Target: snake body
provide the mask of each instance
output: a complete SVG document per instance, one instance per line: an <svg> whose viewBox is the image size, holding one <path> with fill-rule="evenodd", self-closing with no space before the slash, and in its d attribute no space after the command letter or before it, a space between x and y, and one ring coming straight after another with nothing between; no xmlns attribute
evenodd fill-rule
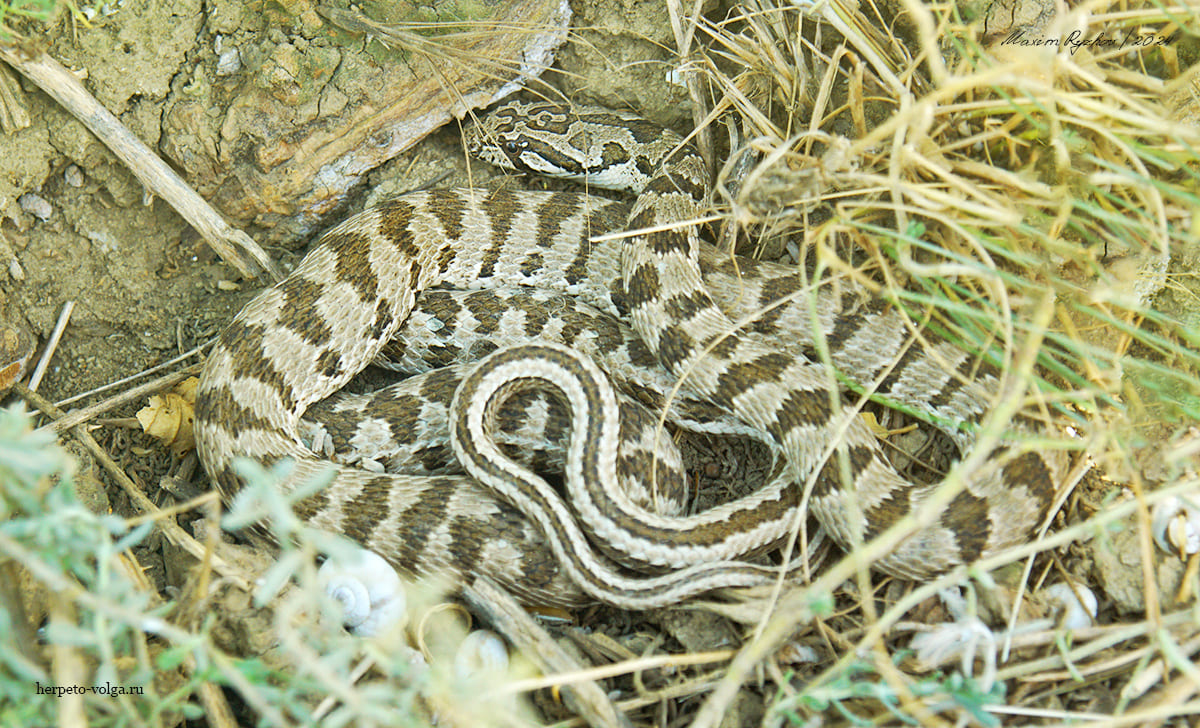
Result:
<svg viewBox="0 0 1200 728"><path fill-rule="evenodd" d="M233 458L295 462L281 486L288 493L332 467L332 484L295 502L296 512L318 528L346 534L408 572L449 571L464 579L484 572L534 602L577 603L583 595L632 609L668 604L717 587L765 584L775 572L742 560L783 540L807 507L844 547L871 538L913 512L936 487L909 483L891 468L865 423L834 405L830 374L812 360L813 341L825 338L834 366L857 382L948 425L945 432L964 450L971 446L970 426L983 420L1000 383L996 374L948 344L911 342L901 316L848 282L820 288L810 299L802 275L784 268L721 255L698 239L695 225L707 191L703 164L676 136L627 115L597 109L570 113L548 104L508 104L471 131L467 144L482 157L507 168L583 178L595 185L622 184L638 192L633 208L579 194L443 191L407 195L352 218L328 232L288 278L251 301L226 329L205 366L197 398L196 433L203 463L228 498L241 488ZM307 448L300 427L306 413L383 353L400 360L421 350L454 360L506 325L535 330L556 317L516 294L487 294L516 285L548 290L629 324L589 350L609 354L606 369L623 375L650 408L670 406L675 420L751 432L778 448L781 467L754 495L695 515L663 514L647 507L655 483L637 490L638 457L662 445L640 415L622 414L626 407L578 342L604 338L576 319L555 329L558 342L499 347L478 364L445 360L461 368L380 404L410 418L395 402L423 403L442 411L457 456L471 476L397 474L328 463ZM1048 513L1062 457L1010 447L992 455L934 521L873 566L901 577L923 578L1025 541ZM494 442L506 407L530 408L547 391L561 423L569 504ZM458 314L473 307L474 326L486 332L474 345L417 343L435 319L453 342ZM442 292L418 298L437 285L471 290L479 299L430 314ZM626 227L631 233L619 244L592 244L590 237ZM660 479L671 482L676 461L667 454Z"/></svg>

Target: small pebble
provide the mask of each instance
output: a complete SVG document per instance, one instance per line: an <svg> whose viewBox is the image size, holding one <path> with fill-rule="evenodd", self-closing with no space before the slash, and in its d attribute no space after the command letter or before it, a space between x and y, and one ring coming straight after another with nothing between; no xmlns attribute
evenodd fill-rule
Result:
<svg viewBox="0 0 1200 728"><path fill-rule="evenodd" d="M18 203L23 210L43 222L49 219L53 213L53 208L47 200L34 193L25 193L18 198Z"/></svg>
<svg viewBox="0 0 1200 728"><path fill-rule="evenodd" d="M231 47L221 52L218 56L216 68L216 74L219 76L226 76L234 74L242 68L239 50L235 47Z"/></svg>
<svg viewBox="0 0 1200 728"><path fill-rule="evenodd" d="M84 175L81 169L76 164L70 164L64 171L64 179L69 186L79 188L83 186L84 182Z"/></svg>

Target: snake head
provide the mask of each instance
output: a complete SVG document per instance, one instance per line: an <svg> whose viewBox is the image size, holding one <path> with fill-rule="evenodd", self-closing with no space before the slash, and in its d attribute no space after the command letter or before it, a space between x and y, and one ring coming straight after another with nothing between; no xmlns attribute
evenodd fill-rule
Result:
<svg viewBox="0 0 1200 728"><path fill-rule="evenodd" d="M575 181L593 187L640 192L672 153L679 149L690 150L677 135L627 113L594 107L570 107L550 102L509 102L492 111L477 124L463 131L469 154L505 170Z"/></svg>

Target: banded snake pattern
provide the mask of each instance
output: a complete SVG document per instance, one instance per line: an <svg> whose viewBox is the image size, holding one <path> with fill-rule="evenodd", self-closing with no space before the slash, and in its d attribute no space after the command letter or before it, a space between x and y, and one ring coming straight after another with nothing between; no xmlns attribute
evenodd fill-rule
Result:
<svg viewBox="0 0 1200 728"><path fill-rule="evenodd" d="M983 420L998 389L998 375L948 344L912 342L899 314L847 281L821 286L811 307L803 275L786 268L720 254L700 239L696 225L709 189L702 161L676 135L626 114L597 109L569 112L551 104L509 103L469 131L468 144L478 156L508 169L580 177L593 186L628 186L638 194L632 208L583 194L455 190L413 193L364 212L329 231L286 280L258 295L234 318L205 364L197 399L196 432L202 462L228 498L240 489L235 457L295 463L280 487L290 491L332 469L332 483L294 504L298 515L321 529L345 534L408 572L485 573L530 601L569 604L592 598L630 609L671 604L714 588L766 584L777 572L744 559L779 543L807 508L844 547L872 537L913 511L938 486L909 483L891 468L871 431L853 412L833 407L829 373L809 355L816 336L825 338L835 367L857 382L935 419L964 451L971 446L970 426ZM1013 449L995 452L938 518L872 566L900 577L923 578L1026 541L1046 514L1065 466L1061 453ZM380 431L439 410L466 475L407 475L329 462L309 449L301 429L307 413L384 353L401 360L424 348L457 367L429 373L415 385L374 398ZM750 496L692 516L650 509L660 483L674 503L679 461L664 442L655 411L639 414L638 399L684 426L750 433L772 444L779 456L773 478ZM562 447L570 503L496 445L492 431L510 429L530 407L553 413ZM460 314L493 322L476 328L535 329L569 308L576 318L551 326L559 344L516 340L507 348L484 333L491 354L477 365L455 358L478 345L416 343ZM620 396L588 356L590 350L627 387ZM619 243L593 244L591 237L623 228L631 232ZM583 321L607 315L630 328L588 327ZM312 410L336 414L340 405L326 403ZM839 468L838 447L844 450L849 473Z"/></svg>

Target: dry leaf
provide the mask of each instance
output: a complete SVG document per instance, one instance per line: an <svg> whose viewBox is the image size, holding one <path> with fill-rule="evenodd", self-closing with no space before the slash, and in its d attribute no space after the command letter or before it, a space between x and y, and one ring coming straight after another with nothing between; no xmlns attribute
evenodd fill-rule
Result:
<svg viewBox="0 0 1200 728"><path fill-rule="evenodd" d="M194 448L195 444L193 429L195 394L199 378L191 377L177 385L172 391L165 394L152 396L148 401L148 406L140 410L136 416L146 433L163 441L176 455L180 455Z"/></svg>
<svg viewBox="0 0 1200 728"><path fill-rule="evenodd" d="M31 335L23 329L18 327L5 325L0 327L0 392L6 390L23 377L32 354L35 348L35 341Z"/></svg>

